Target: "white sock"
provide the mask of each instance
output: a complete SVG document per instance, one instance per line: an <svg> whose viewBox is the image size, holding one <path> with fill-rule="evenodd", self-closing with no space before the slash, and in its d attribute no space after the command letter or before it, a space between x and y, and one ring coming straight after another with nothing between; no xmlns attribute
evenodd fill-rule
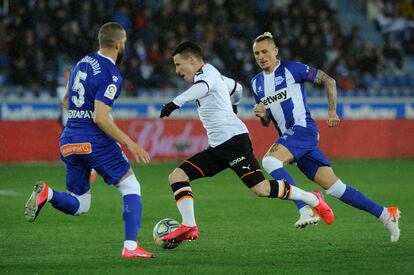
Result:
<svg viewBox="0 0 414 275"><path fill-rule="evenodd" d="M135 241L129 240L125 240L124 243L124 248L127 248L129 250L135 250L137 247L137 242Z"/></svg>
<svg viewBox="0 0 414 275"><path fill-rule="evenodd" d="M53 191L49 186L48 191L48 196L47 200L48 202L52 199L53 195Z"/></svg>
<svg viewBox="0 0 414 275"><path fill-rule="evenodd" d="M385 223L386 222L390 219L390 215L387 208L384 207L384 208L379 218L379 219Z"/></svg>
<svg viewBox="0 0 414 275"><path fill-rule="evenodd" d="M291 192L289 198L291 200L298 200L302 201L308 205L312 206L313 207L319 204L319 201L317 197L313 194L309 192L307 192L295 186L291 185Z"/></svg>
<svg viewBox="0 0 414 275"><path fill-rule="evenodd" d="M344 184L339 178L330 188L325 191L327 194L337 198L341 198L344 193L346 189L346 184Z"/></svg>
<svg viewBox="0 0 414 275"><path fill-rule="evenodd" d="M187 197L177 202L177 207L182 217L182 224L186 225L191 227L196 225L194 211L194 205L193 198L187 198Z"/></svg>

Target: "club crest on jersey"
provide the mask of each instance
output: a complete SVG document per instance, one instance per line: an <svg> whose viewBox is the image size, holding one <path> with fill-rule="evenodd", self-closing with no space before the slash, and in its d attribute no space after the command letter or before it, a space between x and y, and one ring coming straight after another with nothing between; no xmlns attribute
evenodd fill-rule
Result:
<svg viewBox="0 0 414 275"><path fill-rule="evenodd" d="M116 94L117 90L117 89L116 85L112 84L109 84L104 94L104 96L112 100L113 100Z"/></svg>
<svg viewBox="0 0 414 275"><path fill-rule="evenodd" d="M272 103L276 102L280 102L286 100L287 98L287 90L286 88L277 91L265 97L261 98L261 102L267 107L269 107Z"/></svg>
<svg viewBox="0 0 414 275"><path fill-rule="evenodd" d="M277 76L275 79L275 85L280 85L285 79L281 76Z"/></svg>

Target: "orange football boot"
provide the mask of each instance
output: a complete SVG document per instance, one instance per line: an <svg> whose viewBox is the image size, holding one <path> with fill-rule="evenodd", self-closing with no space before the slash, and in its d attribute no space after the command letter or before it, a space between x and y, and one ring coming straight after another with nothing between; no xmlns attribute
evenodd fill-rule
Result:
<svg viewBox="0 0 414 275"><path fill-rule="evenodd" d="M319 204L313 207L314 209L324 221L328 225L333 223L334 219L334 214L332 210L328 204L326 202L323 197L323 194L319 191L317 190L312 192L318 199L319 200Z"/></svg>

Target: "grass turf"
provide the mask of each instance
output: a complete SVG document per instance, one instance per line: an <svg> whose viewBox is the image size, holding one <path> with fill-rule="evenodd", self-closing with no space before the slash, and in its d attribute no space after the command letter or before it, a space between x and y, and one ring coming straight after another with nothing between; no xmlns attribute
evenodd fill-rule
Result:
<svg viewBox="0 0 414 275"><path fill-rule="evenodd" d="M174 162L133 167L142 186L144 208L142 225L139 239L140 245L157 254L158 258L151 260L126 260L120 258L123 237L122 200L116 188L108 187L100 177L92 187L92 205L89 213L79 217L65 215L46 205L33 225L24 220L24 205L36 180L44 179L55 189L64 191L64 168L63 164L0 165L0 274L180 274L351 274L414 274L414 217L412 203L414 196L414 160L379 160L333 161L334 170L344 182L354 186L376 201L387 206L398 205L403 213L400 223L402 234L399 242L391 244L389 233L376 218L362 211L350 207L331 197L327 198L334 210L336 218L334 224L329 226L322 223L299 231L292 226L299 217L293 203L275 199L257 198L243 185L231 171L225 171L213 178L197 180L192 183L195 200L196 216L200 230L200 239L193 242L185 242L173 250L164 250L156 246L152 239L152 228L161 218L170 217L181 221L167 181L168 174L175 166ZM287 168L302 188L312 190L318 187L303 177L295 166Z"/></svg>

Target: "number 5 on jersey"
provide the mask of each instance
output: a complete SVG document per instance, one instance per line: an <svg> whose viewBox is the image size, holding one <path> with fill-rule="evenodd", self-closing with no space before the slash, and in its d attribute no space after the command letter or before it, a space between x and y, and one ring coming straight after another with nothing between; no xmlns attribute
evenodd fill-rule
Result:
<svg viewBox="0 0 414 275"><path fill-rule="evenodd" d="M78 93L78 96L74 95L71 98L72 102L74 103L76 107L80 108L85 102L85 89L82 83L81 84L81 80L84 81L87 77L87 73L80 71L78 71L75 77L74 82L72 87L73 91L74 91Z"/></svg>

